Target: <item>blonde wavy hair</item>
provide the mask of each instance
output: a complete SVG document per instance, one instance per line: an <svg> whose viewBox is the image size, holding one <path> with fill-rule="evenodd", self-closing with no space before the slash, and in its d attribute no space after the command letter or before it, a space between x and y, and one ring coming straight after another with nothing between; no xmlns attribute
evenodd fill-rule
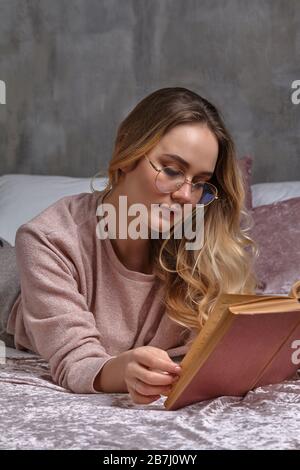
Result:
<svg viewBox="0 0 300 470"><path fill-rule="evenodd" d="M120 170L133 163L137 162L157 145L162 137L175 126L186 123L203 123L212 131L218 140L219 152L215 169L211 181L218 189L219 198L204 208L204 244L200 250L185 250L185 244L187 240L184 236L180 239L174 238L172 230L168 239L150 239L150 249L154 264L154 272L163 283L165 290L164 300L167 314L171 319L191 331L199 332L205 323L221 293L241 293L254 294L258 281L254 273L253 266L258 253L257 245L248 234L253 225L252 216L245 207L245 193L242 173L238 165L234 143L217 109L208 101L194 92L182 87L171 87L157 90L140 101L122 122L118 128L112 158L109 164L107 185L105 191L116 186L121 176ZM195 211L193 211L193 224L195 217Z"/></svg>

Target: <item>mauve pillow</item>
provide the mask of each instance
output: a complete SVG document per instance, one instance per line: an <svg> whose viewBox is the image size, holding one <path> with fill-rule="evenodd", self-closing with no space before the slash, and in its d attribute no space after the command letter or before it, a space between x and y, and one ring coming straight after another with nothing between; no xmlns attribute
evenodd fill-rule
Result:
<svg viewBox="0 0 300 470"><path fill-rule="evenodd" d="M251 188L252 178L252 171L253 157L251 156L244 156L244 157L237 160L243 176L245 192L245 205L248 210L252 210L252 192Z"/></svg>
<svg viewBox="0 0 300 470"><path fill-rule="evenodd" d="M257 243L260 253L255 263L255 272L261 285L257 288L257 294L288 294L293 284L300 280L300 197L295 197L290 199L256 207L255 206L251 212L254 221L254 225L251 231L251 236Z"/></svg>

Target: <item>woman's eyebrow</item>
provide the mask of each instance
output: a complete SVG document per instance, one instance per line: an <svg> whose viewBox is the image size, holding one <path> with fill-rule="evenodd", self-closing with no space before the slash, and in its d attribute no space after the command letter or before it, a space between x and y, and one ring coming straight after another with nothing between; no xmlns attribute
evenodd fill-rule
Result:
<svg viewBox="0 0 300 470"><path fill-rule="evenodd" d="M166 156L171 158L182 164L184 167L188 169L190 166L183 158L175 154L163 153L162 156ZM205 171L201 172L196 176L204 176L202 175L208 176L212 176L213 174L213 172Z"/></svg>

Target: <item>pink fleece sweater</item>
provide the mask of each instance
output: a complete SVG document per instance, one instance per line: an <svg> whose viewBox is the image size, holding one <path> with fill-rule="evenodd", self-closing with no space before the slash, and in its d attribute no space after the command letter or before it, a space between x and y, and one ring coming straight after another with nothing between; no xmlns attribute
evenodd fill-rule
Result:
<svg viewBox="0 0 300 470"><path fill-rule="evenodd" d="M62 198L18 229L16 236L16 255L21 284L21 292L10 313L7 328L8 332L15 335L15 345L17 349L28 349L38 354L48 362L54 382L76 393L97 393L93 385L96 376L107 361L124 351L146 345L157 347L167 351L170 357L182 355L187 351L185 344L190 337L188 330L169 319L164 310L162 282L153 274L145 274L127 269L118 258L109 239L101 240L96 236L96 226L99 221L95 211L107 192L82 193Z"/></svg>

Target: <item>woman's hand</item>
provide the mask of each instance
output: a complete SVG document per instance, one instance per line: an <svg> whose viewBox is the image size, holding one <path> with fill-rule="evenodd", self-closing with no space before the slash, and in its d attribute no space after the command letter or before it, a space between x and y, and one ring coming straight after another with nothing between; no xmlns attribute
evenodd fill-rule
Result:
<svg viewBox="0 0 300 470"><path fill-rule="evenodd" d="M152 346L143 346L127 351L124 372L124 380L127 386L128 391L134 403L139 404L148 404L160 398L160 395L168 395L171 389L172 384L179 378L181 367L170 359L166 351Z"/></svg>

